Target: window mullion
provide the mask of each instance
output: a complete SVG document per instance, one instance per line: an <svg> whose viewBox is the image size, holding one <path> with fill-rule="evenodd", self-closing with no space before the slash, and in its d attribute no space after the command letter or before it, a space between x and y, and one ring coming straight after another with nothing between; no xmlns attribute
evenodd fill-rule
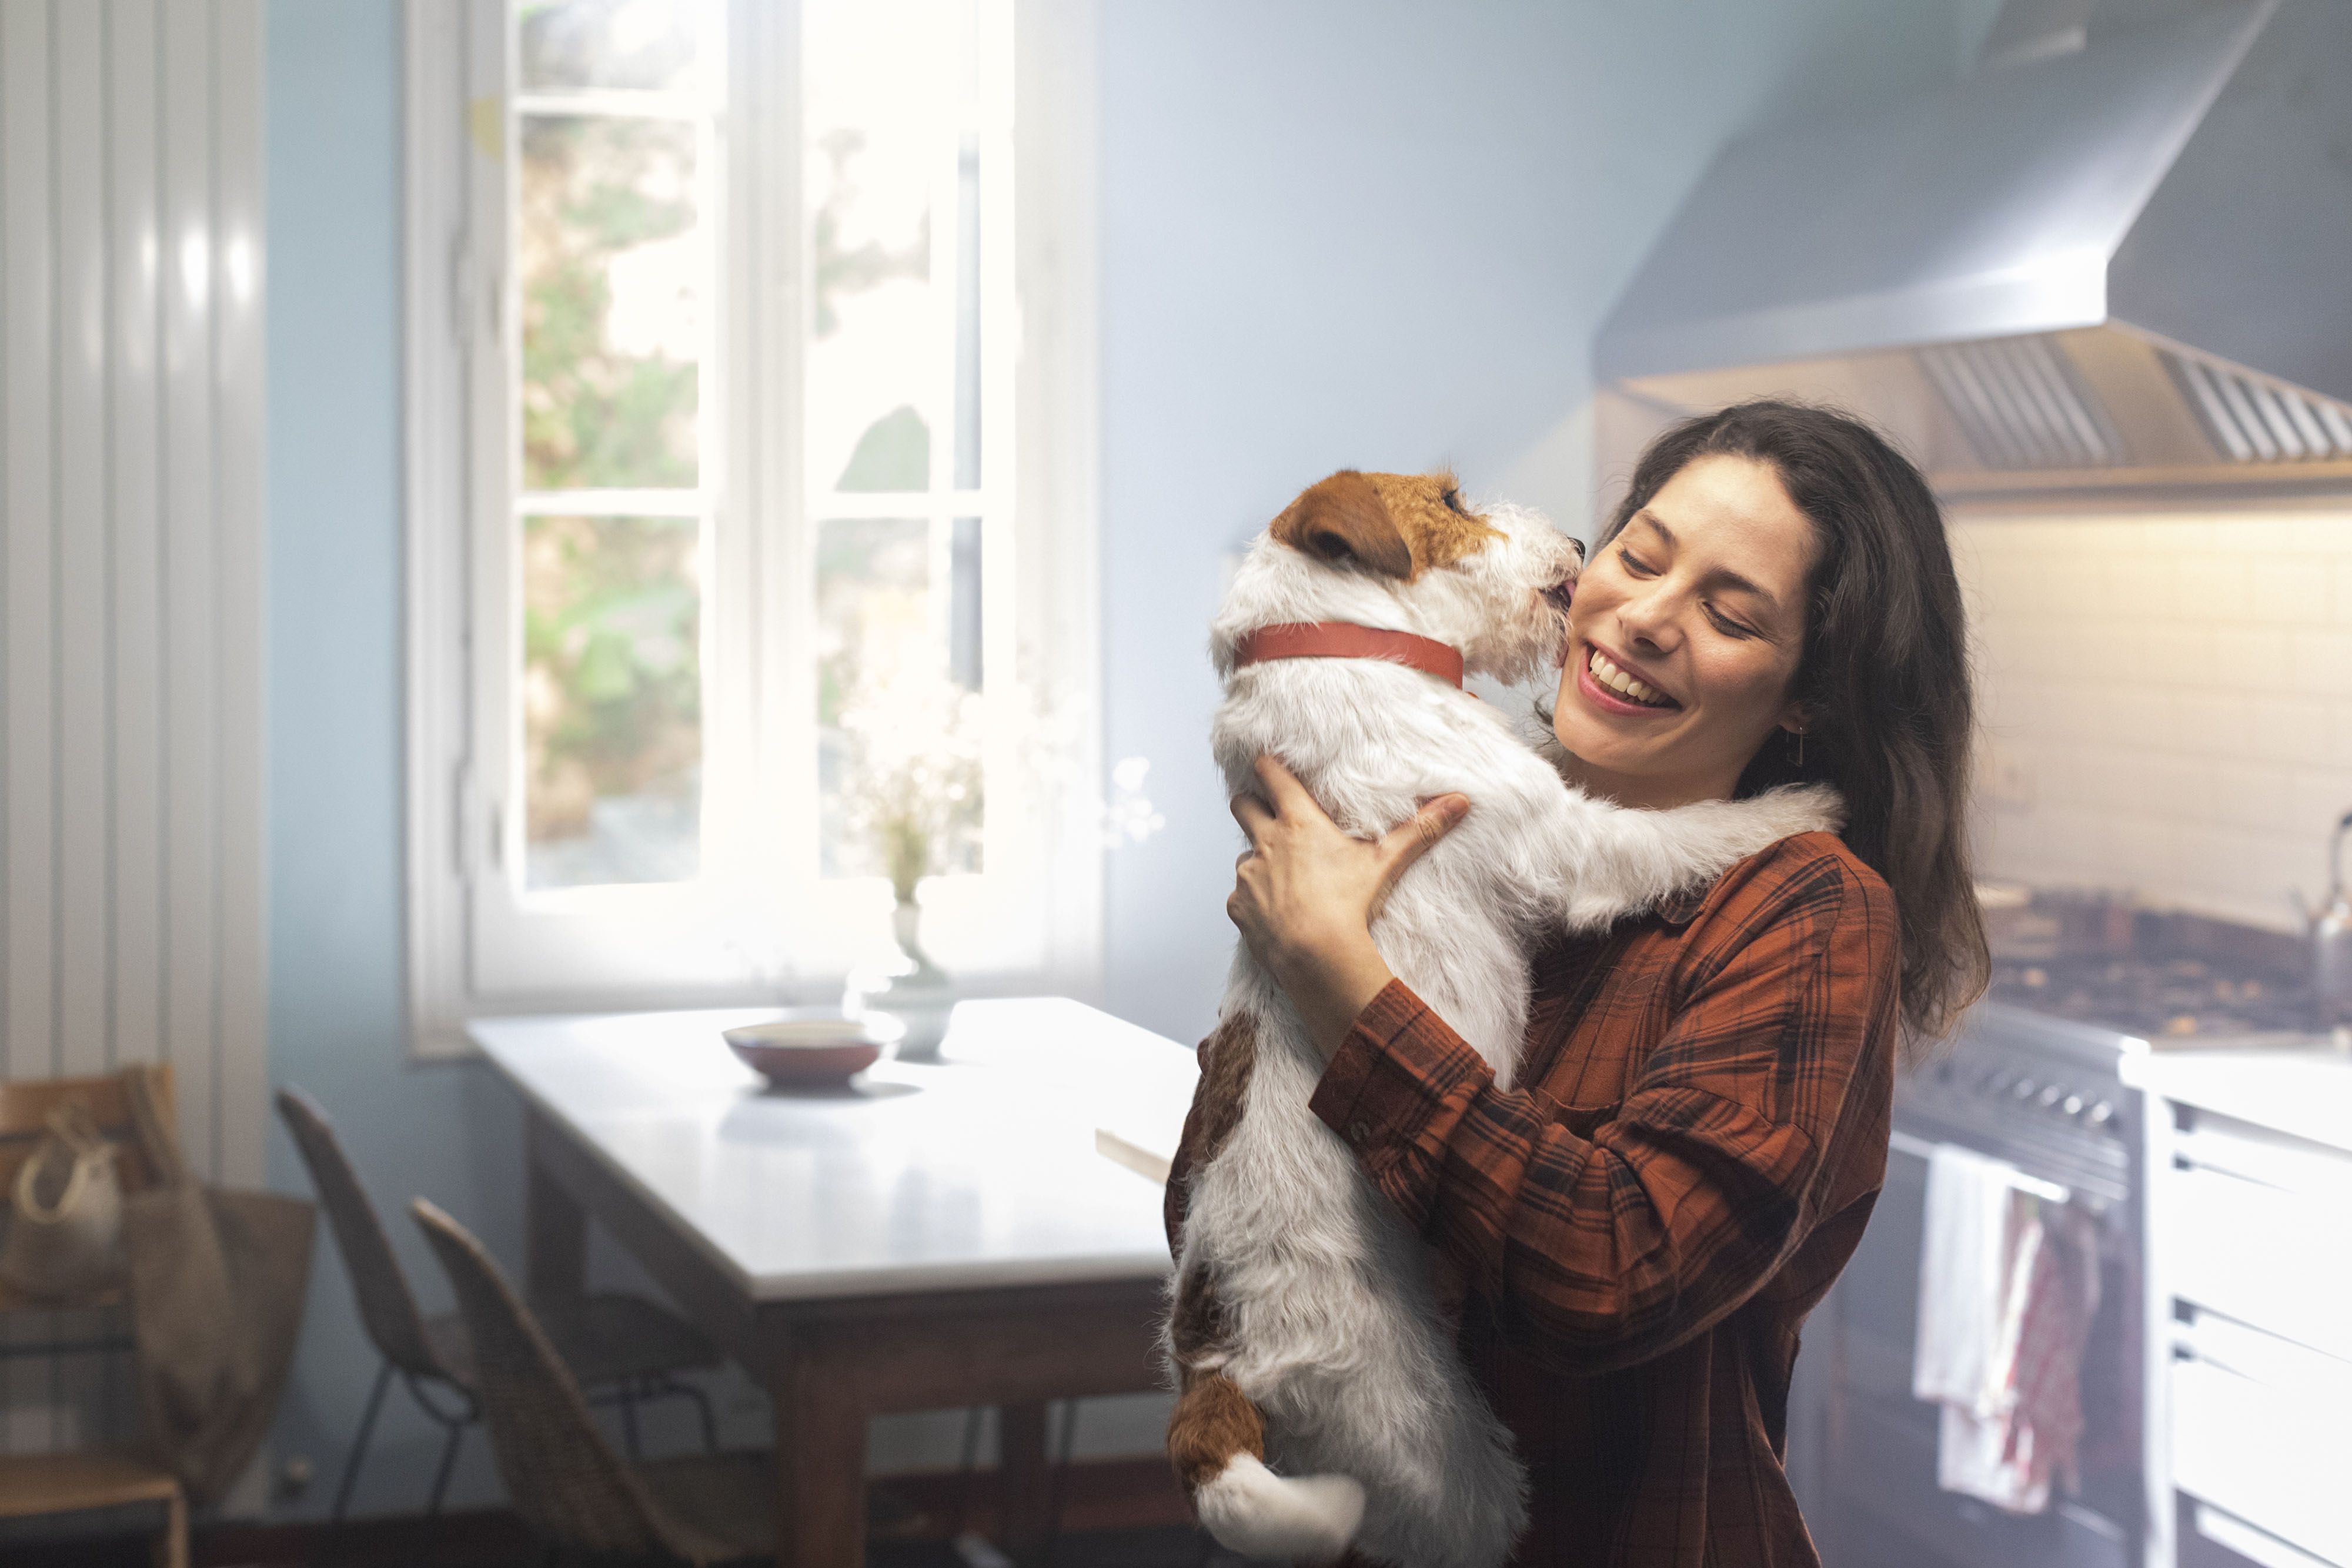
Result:
<svg viewBox="0 0 2352 1568"><path fill-rule="evenodd" d="M815 804L812 555L802 481L802 341L808 312L802 207L800 7L792 0L732 0L731 17L744 41L731 91L740 151L736 193L742 238L737 248L742 315L735 339L742 352L746 406L735 427L743 448L734 472L743 476L758 595L757 800L761 801L757 861L772 891L809 886L815 875L814 845L791 827L814 819ZM779 895L767 916L779 938L793 943L794 920L806 918L804 902Z"/></svg>

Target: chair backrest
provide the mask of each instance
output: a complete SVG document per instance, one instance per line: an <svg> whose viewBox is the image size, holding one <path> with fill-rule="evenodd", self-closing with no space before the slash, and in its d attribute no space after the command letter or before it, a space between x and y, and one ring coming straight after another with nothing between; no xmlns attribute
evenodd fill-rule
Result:
<svg viewBox="0 0 2352 1568"><path fill-rule="evenodd" d="M674 1545L672 1531L638 1477L612 1449L596 1428L580 1387L530 1311L477 1239L439 1208L419 1197L410 1208L449 1276L477 1356L478 1399L511 1507L541 1538L564 1550L615 1558L689 1555Z"/></svg>
<svg viewBox="0 0 2352 1568"><path fill-rule="evenodd" d="M423 1317L379 1218L326 1113L310 1097L297 1089L281 1088L275 1099L307 1168L337 1239L368 1335L387 1361L409 1373L443 1378L448 1375L425 1333Z"/></svg>
<svg viewBox="0 0 2352 1568"><path fill-rule="evenodd" d="M5 1206L20 1166L37 1151L46 1134L46 1118L58 1106L78 1100L87 1108L103 1137L119 1147L116 1167L122 1190L132 1193L156 1185L159 1174L151 1166L132 1116L129 1082L131 1071L153 1071L156 1106L167 1128L173 1124L173 1107L171 1071L167 1065L95 1077L0 1081L0 1206Z"/></svg>

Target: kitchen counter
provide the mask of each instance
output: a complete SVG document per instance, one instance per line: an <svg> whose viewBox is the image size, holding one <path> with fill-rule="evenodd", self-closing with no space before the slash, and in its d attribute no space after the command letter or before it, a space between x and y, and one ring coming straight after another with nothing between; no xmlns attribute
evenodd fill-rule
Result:
<svg viewBox="0 0 2352 1568"><path fill-rule="evenodd" d="M2171 1102L2352 1153L2352 1051L2338 1050L2319 1036L2308 1046L2274 1048L2243 1046L2156 1051L2126 1057L2120 1065L2124 1082L2145 1092L2152 1099Z"/></svg>

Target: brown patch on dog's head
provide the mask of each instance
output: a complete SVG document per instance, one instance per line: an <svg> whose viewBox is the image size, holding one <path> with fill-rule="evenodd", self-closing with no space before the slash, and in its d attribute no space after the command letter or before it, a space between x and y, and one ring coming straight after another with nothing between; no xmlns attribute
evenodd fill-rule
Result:
<svg viewBox="0 0 2352 1568"><path fill-rule="evenodd" d="M1275 520L1270 533L1278 541L1330 562L1351 562L1382 576L1411 581L1423 571L1445 565L1475 552L1496 533L1462 505L1457 486L1451 474L1416 475L1370 474L1344 469L1307 488Z"/></svg>

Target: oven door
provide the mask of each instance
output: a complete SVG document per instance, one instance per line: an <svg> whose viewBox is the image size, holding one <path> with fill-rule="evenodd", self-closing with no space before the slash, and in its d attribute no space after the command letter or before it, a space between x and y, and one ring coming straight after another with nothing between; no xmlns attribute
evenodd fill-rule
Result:
<svg viewBox="0 0 2352 1568"><path fill-rule="evenodd" d="M2139 1480L2137 1402L2118 1382L2137 1364L2133 1304L2138 1285L2127 1262L2128 1236L2117 1226L2084 1369L2084 1490L2080 1497L2056 1499L2044 1515L2018 1517L1936 1485L1938 1408L1911 1396L1927 1161L1900 1149L1890 1152L1886 1180L1864 1240L1836 1285L1812 1317L1805 1341L1814 1394L1809 1417L1820 1424L1806 1448L1819 1467L1800 1492L1812 1504L1809 1521L1828 1568L2126 1568L2137 1551L2122 1521L2138 1518ZM1932 1142L1932 1129L1908 1129Z"/></svg>

